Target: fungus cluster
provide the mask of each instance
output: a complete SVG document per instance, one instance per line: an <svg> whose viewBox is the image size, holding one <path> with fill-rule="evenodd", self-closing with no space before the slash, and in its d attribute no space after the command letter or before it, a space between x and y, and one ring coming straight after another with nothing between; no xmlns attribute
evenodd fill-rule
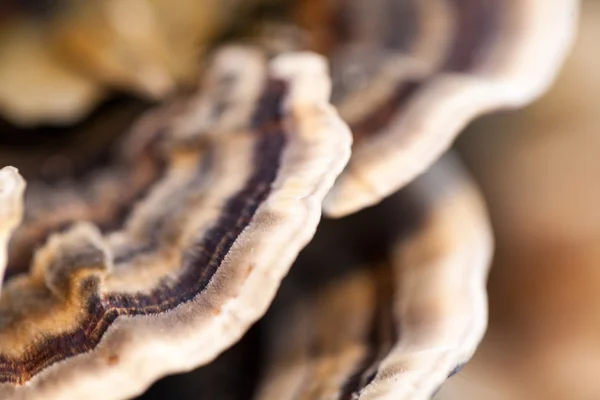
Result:
<svg viewBox="0 0 600 400"><path fill-rule="evenodd" d="M577 8L575 1L417 0L299 0L292 14L278 28L261 30L257 37L215 47L195 89L164 98L123 133L108 163L51 182L33 178L26 185L14 167L0 169L0 273L7 276L0 293L0 399L118 399L136 396L161 377L207 364L237 341L267 311L283 279L300 255L265 323L261 373L254 399L427 399L474 352L486 326L485 277L492 249L491 231L478 190L453 154L443 155L462 128L477 115L500 108L521 106L531 101L548 87L570 42ZM102 53L114 70L96 59L98 70L123 71L119 59ZM12 114L13 120L45 118L45 111ZM322 208L327 216L344 219L320 221Z"/></svg>

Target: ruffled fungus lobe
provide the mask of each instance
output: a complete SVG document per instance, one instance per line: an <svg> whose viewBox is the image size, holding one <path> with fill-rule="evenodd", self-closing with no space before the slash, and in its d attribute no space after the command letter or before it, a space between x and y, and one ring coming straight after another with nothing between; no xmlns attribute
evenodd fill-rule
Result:
<svg viewBox="0 0 600 400"><path fill-rule="evenodd" d="M209 361L234 342L264 313L280 282L300 249L311 239L320 217L321 201L349 158L351 135L328 101L330 85L324 60L308 53L282 55L268 62L259 52L245 48L228 48L218 53L200 93L163 112L171 116L156 129L143 129L149 125L156 128L151 115L132 131L128 149L153 149L148 156L161 166L150 187L141 192L125 215L111 214L118 228L103 232L90 223L79 223L49 237L44 246L35 253L31 273L8 280L0 299L0 396L4 399L42 398L47 399L101 399L130 397L145 389L154 379L169 373L188 370ZM62 206L68 209L77 199L76 194L65 197ZM66 217L64 222L80 219Z"/></svg>
<svg viewBox="0 0 600 400"><path fill-rule="evenodd" d="M446 157L404 190L401 196L386 200L386 211L375 215L371 223L383 229L399 214L422 214L415 222L400 221L390 239L390 253L372 262L370 267L355 267L337 277L314 282L318 290L306 290L286 307L281 307L272 324L268 339L271 360L256 400L284 399L429 399L446 378L470 358L483 334L487 318L485 283L492 247L491 232L484 206L477 190L454 159ZM348 269L347 265L339 266L343 255L330 264L314 266L319 270Z"/></svg>
<svg viewBox="0 0 600 400"><path fill-rule="evenodd" d="M402 187L428 168L450 145L455 137L466 124L479 115L496 109L521 106L528 103L545 91L553 79L571 42L577 17L578 2L574 0L561 0L549 2L545 0L381 0L366 2L359 0L339 0L330 12L337 30L331 33L334 86L334 102L351 128L355 139L351 161L325 200L325 212L332 216L343 216L375 203Z"/></svg>
<svg viewBox="0 0 600 400"><path fill-rule="evenodd" d="M25 187L25 183L14 167L6 167L0 170L0 295L2 292L2 279L4 275L7 259L7 247L9 239L16 228L21 221L22 215L22 198Z"/></svg>

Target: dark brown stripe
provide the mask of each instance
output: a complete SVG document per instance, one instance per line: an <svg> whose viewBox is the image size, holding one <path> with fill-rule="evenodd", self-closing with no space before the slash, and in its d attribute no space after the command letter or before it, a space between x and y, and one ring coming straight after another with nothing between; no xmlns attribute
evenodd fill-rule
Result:
<svg viewBox="0 0 600 400"><path fill-rule="evenodd" d="M89 299L87 304L88 316L75 331L67 332L47 339L42 343L35 344L22 358L13 359L0 355L0 382L24 384L33 376L56 362L94 349L110 325L121 315L148 315L168 311L181 304L192 300L202 292L217 271L223 260L245 227L249 225L258 208L268 196L279 169L280 158L285 145L285 135L281 118L281 103L286 90L285 85L280 82L270 82L256 113L257 130L259 135L254 152L255 170L240 191L228 201L215 225L203 236L198 238L196 243L182 253L182 273L173 285L162 284L149 295L134 296L114 293L102 298L95 296Z"/></svg>
<svg viewBox="0 0 600 400"><path fill-rule="evenodd" d="M495 38L500 27L501 7L498 0L448 0L457 11L457 32L452 42L448 56L443 64L442 71L461 72L467 72L475 67L484 55L483 53L489 45ZM437 76L433 74L422 80L416 80L400 81L397 85L395 91L387 102L361 121L351 126L355 143L377 134L388 125L396 115L400 115L417 93ZM407 10L412 10L409 3L396 1L398 7L403 7ZM418 40L418 35L409 29L405 35L411 34L411 40ZM398 39L402 46L407 47L406 43ZM387 38L386 45L391 40ZM396 32L397 36L403 34ZM413 30L417 32L417 26Z"/></svg>
<svg viewBox="0 0 600 400"><path fill-rule="evenodd" d="M447 71L460 72L466 72L475 67L482 57L484 52L492 42L496 33L500 28L500 19L502 11L501 0L447 0L452 4L456 11L457 19L457 33L453 41L449 54L442 69Z"/></svg>
<svg viewBox="0 0 600 400"><path fill-rule="evenodd" d="M381 48L395 52L408 50L410 46L418 36L419 29L416 2L422 0L387 0L385 5L378 10L377 17L380 21L378 25L381 29L379 40ZM332 17L328 27L332 32L331 37L336 48L340 48L353 42L361 42L366 38L359 36L362 30L357 24L364 16L353 15L355 10L351 3L363 2L365 0L344 0L338 2L336 9L332 10Z"/></svg>
<svg viewBox="0 0 600 400"><path fill-rule="evenodd" d="M354 143L360 142L363 139L370 136L375 133L379 132L390 124L392 119L399 114L413 96L422 86L422 81L401 81L397 86L392 96L381 106L375 111L362 120L352 125L351 129L354 139Z"/></svg>
<svg viewBox="0 0 600 400"><path fill-rule="evenodd" d="M383 13L385 19L383 22L385 27L383 40L386 48L392 49L394 52L403 51L408 51L411 45L418 36L419 32L418 17L418 9L417 5L421 0L388 0L388 4L386 9Z"/></svg>

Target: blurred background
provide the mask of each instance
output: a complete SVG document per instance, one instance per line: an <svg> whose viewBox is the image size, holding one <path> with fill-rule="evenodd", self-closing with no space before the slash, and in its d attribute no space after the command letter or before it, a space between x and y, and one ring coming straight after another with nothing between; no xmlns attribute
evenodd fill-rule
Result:
<svg viewBox="0 0 600 400"><path fill-rule="evenodd" d="M600 210L600 0L583 0L578 38L554 87L540 100L523 110L499 113L481 118L468 126L456 145L485 194L496 236L496 254L489 281L490 323L487 335L473 360L438 392L436 400L473 399L600 400ZM0 164L18 164L26 176L49 178L70 172L103 158L103 151L126 126L156 99L168 96L176 89L196 80L196 73L190 69L190 61L171 56L184 53L194 60L226 34L225 26L244 25L246 1L174 0L85 2L76 0L46 1L5 1L0 2ZM250 375L231 374L232 365L248 372L255 353L245 351L242 358L231 355L248 345L243 344L221 357L209 373L199 373L205 378L192 378L195 385L214 385L218 379L225 388L235 382L251 388ZM145 398L162 398L184 384L185 378L175 377L156 384ZM237 392L231 398L244 398L248 391ZM247 337L259 335L255 327ZM68 128L57 128L55 124L66 124Z"/></svg>

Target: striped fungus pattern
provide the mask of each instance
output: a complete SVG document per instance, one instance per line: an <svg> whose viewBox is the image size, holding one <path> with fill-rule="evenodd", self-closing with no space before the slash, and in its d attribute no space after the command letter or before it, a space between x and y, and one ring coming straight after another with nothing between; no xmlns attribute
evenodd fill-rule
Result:
<svg viewBox="0 0 600 400"><path fill-rule="evenodd" d="M0 397L8 399L125 398L137 395L162 376L207 364L235 342L267 311L282 280L302 249L316 236L292 270L285 292L296 295L276 302L266 321L263 371L253 397L257 399L426 399L472 354L486 326L484 283L492 245L485 209L475 186L452 155L442 156L462 128L478 114L529 103L548 87L570 42L578 8L574 1L516 0L375 0L304 1L298 5L299 25L309 33L298 40L283 38L285 49L276 48L272 36L251 45L228 45L215 50L196 90L167 100L134 123L123 136L111 163L84 172L84 179L63 179L60 184L31 181L27 186L14 167L0 170L0 276L7 276L0 293ZM325 221L317 231L322 209L330 217L350 216L338 221ZM317 7L319 20L311 19L311 7ZM376 208L359 211L391 196Z"/></svg>

